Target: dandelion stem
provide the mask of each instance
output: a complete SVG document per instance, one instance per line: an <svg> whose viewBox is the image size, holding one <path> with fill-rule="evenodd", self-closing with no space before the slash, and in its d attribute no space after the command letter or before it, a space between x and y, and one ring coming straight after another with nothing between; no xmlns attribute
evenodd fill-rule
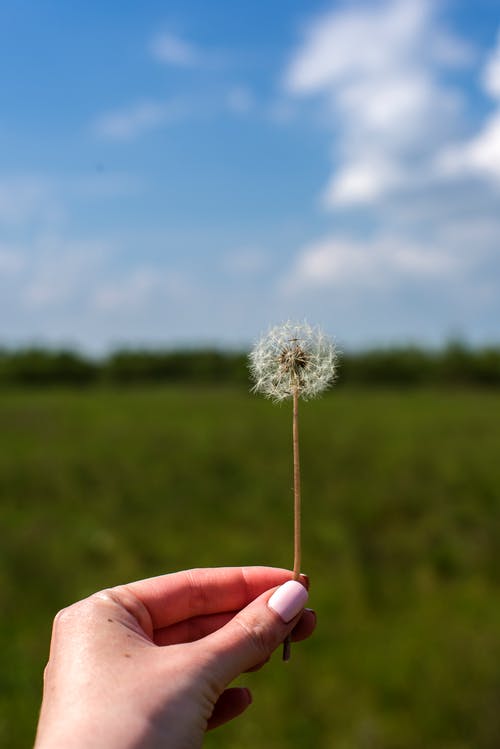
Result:
<svg viewBox="0 0 500 749"><path fill-rule="evenodd" d="M301 565L301 502L300 469L299 438L298 412L299 394L299 388L295 387L293 391L293 466L294 488L294 564L293 571L295 580L299 580Z"/></svg>
<svg viewBox="0 0 500 749"><path fill-rule="evenodd" d="M301 558L301 498L300 475L299 434L298 416L299 388L297 384L293 390L293 424L292 428L293 442L293 467L294 489L294 555L293 580L300 580ZM289 634L283 644L283 661L289 661L291 654L291 638Z"/></svg>
<svg viewBox="0 0 500 749"><path fill-rule="evenodd" d="M300 475L298 408L299 397L306 400L317 395L327 388L335 379L336 353L333 343L317 328L313 328L305 322L301 324L289 322L282 325L273 327L256 345L250 355L250 368L254 383L254 389L277 401L293 398L293 464L294 486L294 554L293 577L294 581L300 581L301 563L301 498ZM288 660L290 656L290 636L284 642L283 660Z"/></svg>

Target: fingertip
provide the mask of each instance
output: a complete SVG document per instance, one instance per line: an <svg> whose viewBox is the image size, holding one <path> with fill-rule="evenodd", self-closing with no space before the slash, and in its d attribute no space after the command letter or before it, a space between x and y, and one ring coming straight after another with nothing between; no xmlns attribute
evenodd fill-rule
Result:
<svg viewBox="0 0 500 749"><path fill-rule="evenodd" d="M210 666L216 676L221 687L227 685L243 672L263 662L269 657L298 622L308 596L307 590L298 580L288 580L276 589L267 591L253 601L246 607L240 611L223 627L205 638L201 644L206 654L208 646Z"/></svg>
<svg viewBox="0 0 500 749"><path fill-rule="evenodd" d="M274 611L281 619L286 624L290 622L300 613L308 599L308 594L307 590L302 583L296 580L290 580L282 585L272 594L267 603L268 607Z"/></svg>
<svg viewBox="0 0 500 749"><path fill-rule="evenodd" d="M299 620L291 632L291 637L292 641L296 642L304 640L311 636L316 628L317 620L316 612L313 609L305 608Z"/></svg>
<svg viewBox="0 0 500 749"><path fill-rule="evenodd" d="M249 689L245 687L235 687L224 690L214 707L212 715L208 721L207 730L211 730L239 716L251 705L253 700L252 695Z"/></svg>

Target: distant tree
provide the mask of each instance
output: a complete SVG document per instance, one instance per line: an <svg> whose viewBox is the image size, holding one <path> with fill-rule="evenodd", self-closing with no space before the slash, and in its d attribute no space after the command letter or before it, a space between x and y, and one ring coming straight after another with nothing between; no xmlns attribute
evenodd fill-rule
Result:
<svg viewBox="0 0 500 749"><path fill-rule="evenodd" d="M246 352L230 352L213 349L189 349L169 350L127 349L116 351L97 362L70 350L54 350L34 347L11 351L0 348L0 384L37 385L87 385L100 382L123 384L173 382L191 384L233 384L249 388ZM459 342L453 341L443 349L435 351L411 346L373 349L364 351L343 353L340 358L338 384L401 387L406 387L430 384L465 385L500 387L500 346L472 350Z"/></svg>
<svg viewBox="0 0 500 749"><path fill-rule="evenodd" d="M31 348L12 352L3 352L0 356L0 381L13 384L34 385L64 384L71 385L84 385L94 382L97 378L99 371L99 365L71 351L64 350L58 351L47 350L40 348Z"/></svg>

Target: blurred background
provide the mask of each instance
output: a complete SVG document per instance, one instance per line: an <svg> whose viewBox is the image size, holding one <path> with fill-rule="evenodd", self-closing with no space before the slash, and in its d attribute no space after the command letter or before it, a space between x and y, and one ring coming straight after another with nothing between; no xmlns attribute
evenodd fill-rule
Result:
<svg viewBox="0 0 500 749"><path fill-rule="evenodd" d="M500 436L500 7L497 0L365 0L232 3L226 0L61 3L56 0L6 0L0 7L0 578L3 663L0 675L0 744L17 749L33 742L52 618L59 608L100 588L184 567L230 564L292 565L290 410L250 394L245 353L263 330L288 318L322 325L343 352L337 385L325 397L302 407L304 524L303 557L320 623L314 639L295 648L289 665L275 658L264 671L244 679L256 696L249 714L207 738L207 746L348 749L497 749L500 744Z"/></svg>

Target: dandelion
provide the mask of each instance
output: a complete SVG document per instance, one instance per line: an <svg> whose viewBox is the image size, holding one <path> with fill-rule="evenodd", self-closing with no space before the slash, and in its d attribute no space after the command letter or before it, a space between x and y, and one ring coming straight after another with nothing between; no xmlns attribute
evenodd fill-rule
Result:
<svg viewBox="0 0 500 749"><path fill-rule="evenodd" d="M294 512L294 579L299 580L301 565L301 505L298 406L299 398L306 400L318 395L333 383L336 371L337 352L334 345L322 332L319 328L313 328L305 322L301 324L288 322L282 325L274 327L257 343L250 355L250 369L254 382L253 391L262 393L277 402L290 398L293 402L292 434L293 438ZM290 642L288 638L284 645L283 659L288 660L290 653Z"/></svg>
<svg viewBox="0 0 500 749"><path fill-rule="evenodd" d="M257 343L250 355L250 369L255 383L253 391L260 392L276 401L280 401L292 397L296 393L305 400L314 397L326 389L334 381L337 355L334 345L319 328L314 328L306 323L298 324L288 322L282 325L274 327Z"/></svg>

